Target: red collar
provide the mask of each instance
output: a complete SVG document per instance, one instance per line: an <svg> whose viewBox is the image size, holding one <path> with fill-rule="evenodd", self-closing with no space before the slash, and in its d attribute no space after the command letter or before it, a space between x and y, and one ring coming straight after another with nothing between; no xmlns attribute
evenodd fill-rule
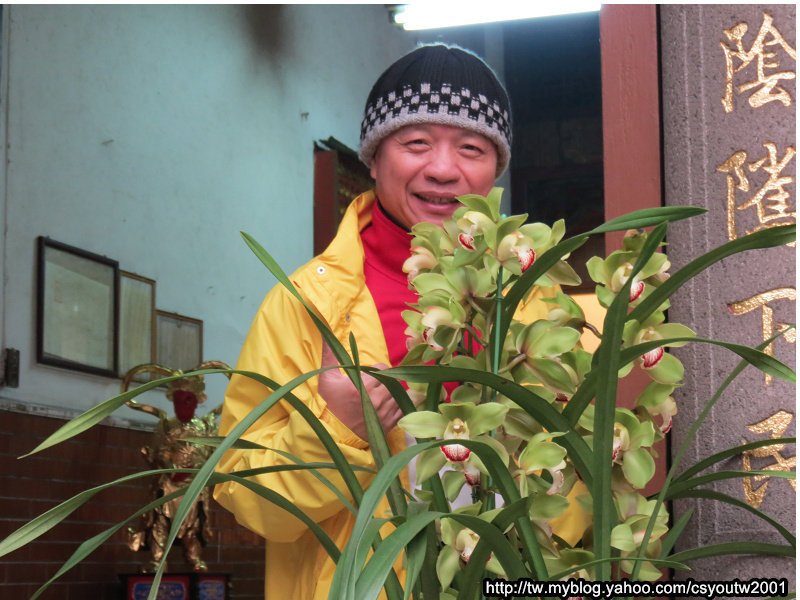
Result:
<svg viewBox="0 0 800 600"><path fill-rule="evenodd" d="M372 207L372 223L361 232L361 236L364 247L365 259L371 266L386 276L404 284L408 281L402 270L402 265L410 255L411 234L392 220L379 205L377 200Z"/></svg>

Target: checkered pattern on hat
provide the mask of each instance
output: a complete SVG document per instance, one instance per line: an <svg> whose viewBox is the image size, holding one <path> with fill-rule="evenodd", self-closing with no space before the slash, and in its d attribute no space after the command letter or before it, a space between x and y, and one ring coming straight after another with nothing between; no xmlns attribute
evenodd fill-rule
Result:
<svg viewBox="0 0 800 600"><path fill-rule="evenodd" d="M504 171L510 159L511 133L511 116L507 93L492 70L477 56L460 48L438 44L421 47L398 60L384 72L374 85L367 101L361 127L360 158L368 165L383 138L405 125L425 123L435 123L465 128L483 135L494 143L498 151L498 175Z"/></svg>

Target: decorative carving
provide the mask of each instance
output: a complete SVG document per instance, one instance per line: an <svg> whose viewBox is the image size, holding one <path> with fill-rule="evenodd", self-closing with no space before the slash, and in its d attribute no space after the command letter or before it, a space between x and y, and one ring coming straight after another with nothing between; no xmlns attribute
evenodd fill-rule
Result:
<svg viewBox="0 0 800 600"><path fill-rule="evenodd" d="M743 470L748 471L752 470L752 459L773 459L774 463L760 468L764 470L789 472L796 468L796 456L785 458L781 452L786 444L776 444L745 451L742 456ZM773 440L782 437L790 425L793 419L793 415L786 411L780 410L761 422L747 426L748 431L758 434L769 434ZM756 508L760 507L765 498L769 486L768 475L759 475L757 476L743 478L744 493L747 503ZM792 489L796 491L796 481L788 479ZM765 481L764 483L756 487L757 482Z"/></svg>
<svg viewBox="0 0 800 600"><path fill-rule="evenodd" d="M794 302L796 298L796 288L778 288L767 291L744 300L728 304L729 311L736 316L745 314L761 307L762 311L762 340L765 341L771 337L777 332L783 331L783 338L789 343L796 343L796 330L788 329L788 323L774 323L774 309L767 304L775 301L784 299ZM766 347L764 353L774 357L774 343ZM772 377L765 373L765 385L771 385Z"/></svg>
<svg viewBox="0 0 800 600"><path fill-rule="evenodd" d="M795 156L796 152L794 147L788 146L783 156L779 161L777 146L771 142L763 144L768 153L762 158L749 163L747 153L743 150L739 150L718 166L716 171L726 173L727 185L727 217L728 239L733 240L740 236L737 226L737 216L743 211L754 208L758 225L749 229L745 228L743 233L748 234L762 229L796 222L796 214L790 192L784 188L794 183L794 177L790 175L782 175L782 171ZM740 204L736 204L736 191L748 194L755 188L748 177L745 168L752 173L762 171L768 175L767 180L750 197ZM748 211L751 216L754 211Z"/></svg>
<svg viewBox="0 0 800 600"><path fill-rule="evenodd" d="M765 12L761 26L749 50L745 50L744 38L749 28L746 22L737 23L732 27L723 31L729 42L721 41L720 45L724 53L726 69L725 91L721 101L726 113L731 113L734 109L734 92L740 94L754 90L747 100L752 107L757 108L774 101L780 102L785 106L791 106L792 98L788 90L778 85L783 80L795 80L795 72L791 70L778 71L780 67L777 49L781 47L790 58L796 62L796 51L786 41L773 23L773 17ZM733 79L755 61L756 68L755 78L735 86Z"/></svg>
<svg viewBox="0 0 800 600"><path fill-rule="evenodd" d="M204 379L202 375L178 378L168 384L166 395L173 403L176 417L171 419L162 409L130 400L126 403L129 407L160 418L152 444L141 448L141 452L149 466L154 469L200 469L211 453L210 447L192 444L186 438L213 436L217 430L216 418L221 410L221 405L202 417L195 416L196 407L206 399ZM162 559L172 520L183 497L177 497L142 515L138 527L128 527L128 547L134 551L149 548L152 559L141 568L144 573L154 571ZM211 535L208 511L211 499L209 490L206 486L182 523L177 536L183 546L186 559L197 572L207 571L207 566L202 557L202 547ZM151 490L155 500L189 485L194 477L191 473L161 474ZM155 364L146 364L135 367L126 373L121 388L125 392L136 374L144 372L167 376L183 375L182 371L174 370ZM215 368L230 369L228 365L219 361L210 361L199 364L194 370Z"/></svg>

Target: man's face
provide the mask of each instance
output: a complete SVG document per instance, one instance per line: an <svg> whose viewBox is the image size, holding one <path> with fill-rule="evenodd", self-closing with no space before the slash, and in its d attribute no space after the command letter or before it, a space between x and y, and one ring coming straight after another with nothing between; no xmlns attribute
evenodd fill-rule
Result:
<svg viewBox="0 0 800 600"><path fill-rule="evenodd" d="M454 197L469 194L487 195L494 184L497 165L497 149L489 139L477 133L457 127L433 124L407 125L383 139L371 163L371 175L376 181L376 192L382 206L399 222L410 229L414 224L424 221L440 224L451 216L460 205Z"/></svg>

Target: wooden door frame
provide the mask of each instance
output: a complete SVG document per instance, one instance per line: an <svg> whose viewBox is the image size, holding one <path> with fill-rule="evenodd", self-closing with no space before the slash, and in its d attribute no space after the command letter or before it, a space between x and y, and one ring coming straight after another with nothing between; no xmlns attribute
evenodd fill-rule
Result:
<svg viewBox="0 0 800 600"><path fill-rule="evenodd" d="M663 197L662 174L662 150L658 10L656 5L603 5L600 12L600 28L605 219L609 220L632 210L662 206ZM621 405L630 407L651 379L637 367L630 376L620 381L618 395ZM667 468L668 444L656 444L658 454L656 474L644 493L656 492L663 483ZM610 252L621 247L623 232L605 234L606 251Z"/></svg>

